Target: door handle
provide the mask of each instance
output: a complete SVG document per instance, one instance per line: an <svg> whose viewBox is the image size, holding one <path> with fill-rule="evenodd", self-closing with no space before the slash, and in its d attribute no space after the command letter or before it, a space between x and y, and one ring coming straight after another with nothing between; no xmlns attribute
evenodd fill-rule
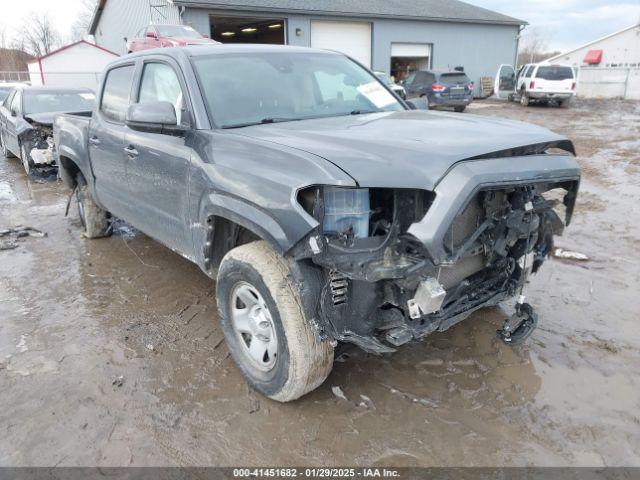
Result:
<svg viewBox="0 0 640 480"><path fill-rule="evenodd" d="M94 136L89 138L89 143L94 146L96 146L100 145L101 142L100 141L97 137Z"/></svg>
<svg viewBox="0 0 640 480"><path fill-rule="evenodd" d="M126 153L129 158L134 158L139 156L139 152L132 146L129 146L124 148L125 153Z"/></svg>

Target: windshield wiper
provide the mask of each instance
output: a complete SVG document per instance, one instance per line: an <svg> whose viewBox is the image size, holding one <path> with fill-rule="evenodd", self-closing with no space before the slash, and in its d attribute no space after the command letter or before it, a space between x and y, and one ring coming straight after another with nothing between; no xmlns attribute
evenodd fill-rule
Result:
<svg viewBox="0 0 640 480"><path fill-rule="evenodd" d="M370 110L354 110L350 112L350 115L357 115L375 113L379 113L378 111Z"/></svg>
<svg viewBox="0 0 640 480"><path fill-rule="evenodd" d="M252 126L277 123L298 121L334 117L347 115L347 111L343 113L340 113L325 115L310 116L301 118L283 117L271 117L265 118L259 121L249 122L236 124L224 125L220 128L225 129L229 129L242 128ZM348 115L356 115L375 113L380 113L379 111L371 110L354 110L348 113Z"/></svg>
<svg viewBox="0 0 640 480"><path fill-rule="evenodd" d="M241 128L245 127L265 124L269 124L302 120L299 118L290 118L282 117L284 118L272 117L268 117L270 118L265 118L259 121L243 123L237 124L225 125L220 128L226 129Z"/></svg>

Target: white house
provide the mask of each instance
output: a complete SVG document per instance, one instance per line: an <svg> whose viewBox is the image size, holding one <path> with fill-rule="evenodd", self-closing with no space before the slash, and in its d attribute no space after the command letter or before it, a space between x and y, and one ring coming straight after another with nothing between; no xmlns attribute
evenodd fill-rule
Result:
<svg viewBox="0 0 640 480"><path fill-rule="evenodd" d="M577 68L579 72L578 95L587 98L613 98L640 99L640 23L593 41L567 52L549 58L545 62L569 65Z"/></svg>
<svg viewBox="0 0 640 480"><path fill-rule="evenodd" d="M105 66L117 58L117 54L97 45L82 40L61 48L39 58L34 59L28 62L28 67L31 84L36 85L72 87L85 87L93 89L97 88L100 76Z"/></svg>
<svg viewBox="0 0 640 480"><path fill-rule="evenodd" d="M636 24L576 48L570 51L549 58L547 62L555 62L572 66L585 66L610 68L627 67L640 67L640 24Z"/></svg>

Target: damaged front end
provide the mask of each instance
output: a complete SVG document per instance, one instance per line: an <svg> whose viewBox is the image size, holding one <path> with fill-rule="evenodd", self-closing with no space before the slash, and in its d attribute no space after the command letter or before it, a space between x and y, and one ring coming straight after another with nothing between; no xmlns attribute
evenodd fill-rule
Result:
<svg viewBox="0 0 640 480"><path fill-rule="evenodd" d="M554 235L561 235L571 218L579 185L580 172L575 159L569 155L536 154L528 156L470 160L456 164L437 184L433 191L407 189L308 187L298 192L297 202L320 224L293 252L294 258L311 260L323 273L314 314L326 338L353 343L369 351L378 353L391 352L398 346L436 331L446 330L480 308L494 305L519 293L530 274L538 270L552 250Z"/></svg>
<svg viewBox="0 0 640 480"><path fill-rule="evenodd" d="M52 124L39 122L26 116L23 127L19 134L20 143L25 147L25 151L29 155L29 159L35 167L52 167L56 165L55 145L53 138L53 128Z"/></svg>

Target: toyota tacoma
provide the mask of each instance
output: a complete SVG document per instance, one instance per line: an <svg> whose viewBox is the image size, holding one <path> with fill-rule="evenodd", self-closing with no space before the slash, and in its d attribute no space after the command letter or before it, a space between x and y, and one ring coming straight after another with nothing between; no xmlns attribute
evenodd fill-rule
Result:
<svg viewBox="0 0 640 480"><path fill-rule="evenodd" d="M506 343L519 344L536 328L537 314L521 295L525 283L552 252L554 238L570 222L581 176L571 141L544 128L500 119L424 111L398 97L368 69L340 53L296 47L256 45L216 45L152 50L125 56L106 68L93 113L56 116L54 137L60 177L74 190L86 238L109 236L114 216L122 219L196 264L215 281L219 318L230 352L247 381L262 394L279 401L292 401L322 384L332 367L336 345L349 342L378 355L456 324L477 310L517 296L516 310L497 333Z"/></svg>

